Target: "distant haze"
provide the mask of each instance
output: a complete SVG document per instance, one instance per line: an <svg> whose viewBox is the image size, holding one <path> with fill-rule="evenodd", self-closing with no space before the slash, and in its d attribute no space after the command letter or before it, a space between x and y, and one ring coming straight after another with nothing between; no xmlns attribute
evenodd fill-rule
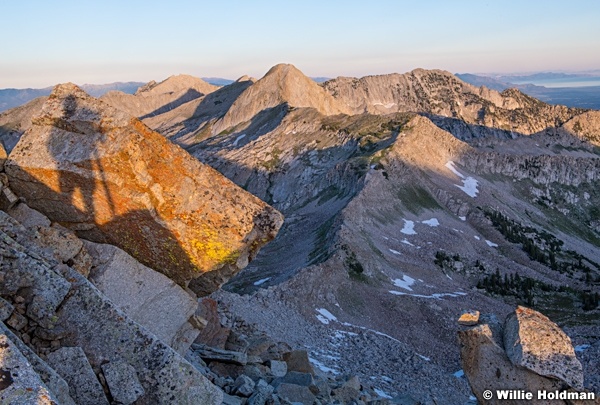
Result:
<svg viewBox="0 0 600 405"><path fill-rule="evenodd" d="M598 69L600 65L600 25L596 22L600 11L600 2L586 1L561 2L557 1L535 2L512 1L494 2L389 1L303 2L282 3L269 0L254 2L229 1L213 2L134 0L130 1L78 2L71 0L59 0L51 2L4 2L0 8L4 17L0 32L4 39L0 61L0 88L42 88L63 82L100 83L159 80L174 74L185 73L200 77L223 77L235 79L245 74L259 78L272 66L281 62L291 62L311 77L359 76L408 71L418 67L443 69L454 72L573 71Z"/></svg>

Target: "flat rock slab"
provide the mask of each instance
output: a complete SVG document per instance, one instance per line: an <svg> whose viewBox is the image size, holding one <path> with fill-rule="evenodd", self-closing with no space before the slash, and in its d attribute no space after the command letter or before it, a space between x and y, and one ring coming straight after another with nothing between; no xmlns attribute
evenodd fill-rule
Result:
<svg viewBox="0 0 600 405"><path fill-rule="evenodd" d="M70 394L77 404L84 405L98 405L109 404L102 387L90 365L83 350L79 347L63 347L47 355L47 360L49 365L60 374L62 378L66 380L70 388Z"/></svg>
<svg viewBox="0 0 600 405"><path fill-rule="evenodd" d="M531 370L538 374L562 380L575 389L583 389L583 383L584 379L582 366L575 354L570 338L553 322L548 318L540 313L531 309L519 306L506 320L504 330L504 346L509 359L514 364Z"/></svg>
<svg viewBox="0 0 600 405"><path fill-rule="evenodd" d="M127 114L90 96L73 84L57 85L12 152L4 167L13 191L20 197L25 198L29 206L45 214L49 219L75 231L89 240L117 245L141 262L163 273L181 285L189 286L199 295L208 295L244 267L256 254L261 246L275 237L283 221L282 215L259 199L237 186L218 172L194 158L185 151Z"/></svg>
<svg viewBox="0 0 600 405"><path fill-rule="evenodd" d="M106 362L125 362L134 368L145 393L139 401L151 404L173 403L184 404L198 404L198 398L202 398L207 404L220 404L222 400L222 392L180 355L151 333L129 318L86 279L74 270L65 266L60 268L63 276L72 281L73 287L57 314L59 325L70 333L61 343L65 345L81 346L92 366L99 368Z"/></svg>
<svg viewBox="0 0 600 405"><path fill-rule="evenodd" d="M53 405L57 403L56 399L42 381L31 365L14 344L5 334L0 334L0 404L7 404L32 405Z"/></svg>
<svg viewBox="0 0 600 405"><path fill-rule="evenodd" d="M193 344L192 348L202 359L211 361L215 361L232 364L239 365L246 365L248 361L248 357L245 353L213 348L205 345L197 344Z"/></svg>
<svg viewBox="0 0 600 405"><path fill-rule="evenodd" d="M164 275L155 271L139 262L121 249L111 245L94 243L85 241L85 245L92 258L92 270L89 277L90 281L132 319L150 331L170 346L175 346L180 331L195 312L198 305L196 300L188 293L173 281ZM185 349L189 348L195 337L194 335Z"/></svg>
<svg viewBox="0 0 600 405"><path fill-rule="evenodd" d="M458 322L460 325L467 326L473 326L478 324L480 316L480 312L478 311L466 311L459 317Z"/></svg>

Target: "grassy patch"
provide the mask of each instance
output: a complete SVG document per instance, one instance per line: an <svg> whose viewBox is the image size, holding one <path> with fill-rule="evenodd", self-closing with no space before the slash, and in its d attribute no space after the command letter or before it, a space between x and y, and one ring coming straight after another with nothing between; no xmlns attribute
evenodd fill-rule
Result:
<svg viewBox="0 0 600 405"><path fill-rule="evenodd" d="M408 186L396 192L398 197L406 208L417 216L422 211L426 209L442 209L442 208L429 192L423 188L418 186Z"/></svg>

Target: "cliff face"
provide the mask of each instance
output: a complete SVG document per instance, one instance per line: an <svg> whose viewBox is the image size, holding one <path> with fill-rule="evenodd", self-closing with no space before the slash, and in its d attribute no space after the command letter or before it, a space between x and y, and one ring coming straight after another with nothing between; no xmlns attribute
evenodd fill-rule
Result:
<svg viewBox="0 0 600 405"><path fill-rule="evenodd" d="M95 241L112 243L122 248L142 262L162 272L180 284L188 285L199 294L209 293L246 265L262 245L275 236L282 222L280 214L257 198L245 192L212 169L202 164L136 119L89 96L75 86L70 84L57 86L11 154L5 168L15 193L26 199L31 206L47 214L51 219Z"/></svg>
<svg viewBox="0 0 600 405"><path fill-rule="evenodd" d="M584 110L569 108L561 106L551 106L526 95L515 89L509 89L501 93L483 87L477 88L462 81L447 71L417 69L409 73L371 76L360 78L339 78L323 83L323 87L342 105L348 106L355 115L365 112L373 114L386 114L396 112L414 112L449 118L455 118L467 123L524 134L532 134L550 127L559 126Z"/></svg>

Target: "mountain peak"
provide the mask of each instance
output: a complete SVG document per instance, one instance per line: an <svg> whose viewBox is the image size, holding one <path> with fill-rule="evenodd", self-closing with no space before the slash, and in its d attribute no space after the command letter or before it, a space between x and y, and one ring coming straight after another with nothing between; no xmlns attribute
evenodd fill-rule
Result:
<svg viewBox="0 0 600 405"><path fill-rule="evenodd" d="M294 107L305 107L314 108L322 114L327 115L332 115L345 112L344 108L337 103L335 99L316 83L291 64L278 64L273 67L260 79L243 92L233 104L221 121L215 128L217 133L227 128L231 128L239 124L247 122L260 112L285 104Z"/></svg>

